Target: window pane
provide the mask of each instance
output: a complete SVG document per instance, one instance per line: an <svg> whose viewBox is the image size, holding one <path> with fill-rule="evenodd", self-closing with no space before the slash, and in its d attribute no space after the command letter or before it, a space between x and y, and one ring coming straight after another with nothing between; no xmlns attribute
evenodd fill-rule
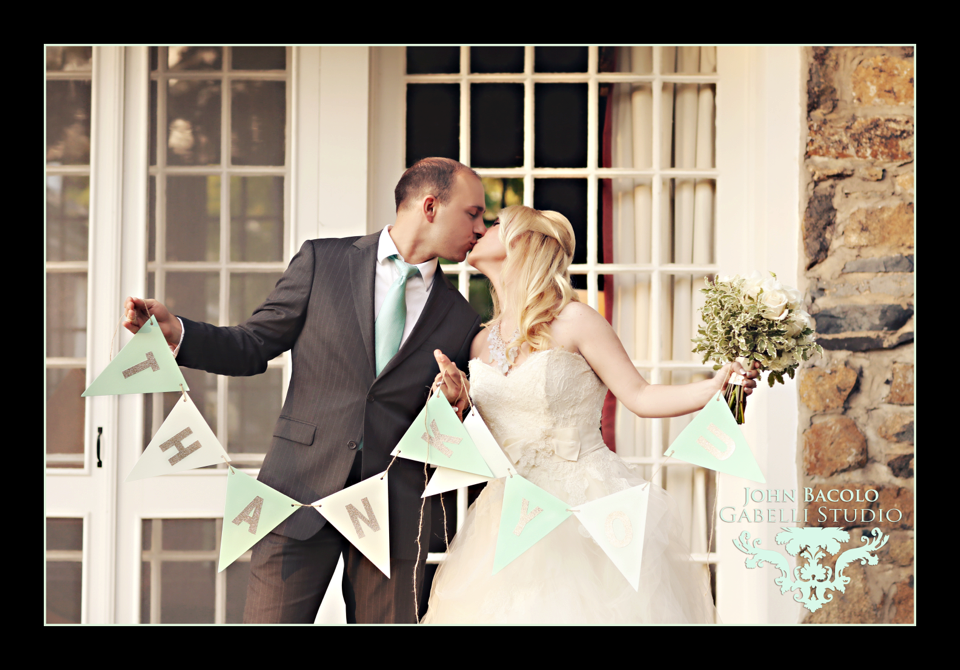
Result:
<svg viewBox="0 0 960 670"><path fill-rule="evenodd" d="M231 109L232 118L231 123L232 132L231 159L234 165L284 165L285 157L286 81L234 81L231 85L232 94Z"/></svg>
<svg viewBox="0 0 960 670"><path fill-rule="evenodd" d="M519 205L523 203L523 189L524 183L522 178L505 179L497 178L482 178L485 194L485 209L483 217L485 222L488 226L496 220L502 208L513 205Z"/></svg>
<svg viewBox="0 0 960 670"><path fill-rule="evenodd" d="M471 167L519 167L523 165L523 84L473 84L471 88Z"/></svg>
<svg viewBox="0 0 960 670"><path fill-rule="evenodd" d="M230 235L231 261L282 261L284 224L283 215L283 177L231 177L230 184L231 212L231 230Z"/></svg>
<svg viewBox="0 0 960 670"><path fill-rule="evenodd" d="M65 261L88 260L89 213L89 177L85 176L71 177L47 176L47 261Z"/></svg>
<svg viewBox="0 0 960 670"><path fill-rule="evenodd" d="M50 624L69 623L77 624L81 622L81 605L82 563L78 561L51 561L46 563L46 622Z"/></svg>
<svg viewBox="0 0 960 670"><path fill-rule="evenodd" d="M170 46L168 50L168 70L173 71L206 70L217 70L222 68L222 47L182 46Z"/></svg>
<svg viewBox="0 0 960 670"><path fill-rule="evenodd" d="M151 573L151 564L147 561L141 562L140 601L140 623L152 623L150 619L151 589L150 591Z"/></svg>
<svg viewBox="0 0 960 670"><path fill-rule="evenodd" d="M167 132L167 164L172 165L215 165L221 162L221 82L216 80L184 80L170 79L168 83Z"/></svg>
<svg viewBox="0 0 960 670"><path fill-rule="evenodd" d="M48 165L87 165L90 161L91 82L87 80L46 81L46 144L46 159Z"/></svg>
<svg viewBox="0 0 960 670"><path fill-rule="evenodd" d="M455 84L412 84L407 86L406 153L406 166L409 167L422 158L434 156L459 159L459 86Z"/></svg>
<svg viewBox="0 0 960 670"><path fill-rule="evenodd" d="M492 299L490 293L490 284L488 279L484 275L478 274L470 275L469 302L471 306L480 316L482 323L491 319L493 315L493 308Z"/></svg>
<svg viewBox="0 0 960 670"><path fill-rule="evenodd" d="M611 167L620 167L646 169L653 167L653 94L652 87L647 84L619 84L613 86L612 94L607 99L607 104L613 105L611 112L611 121L616 132L611 133ZM665 143L668 152L671 143L668 139ZM600 122L602 127L603 119L601 114Z"/></svg>
<svg viewBox="0 0 960 670"><path fill-rule="evenodd" d="M715 86L711 84L664 84L663 99L664 109L664 137L669 138L671 127L666 113L672 109L673 115L673 154L669 167L707 169L715 167Z"/></svg>
<svg viewBox="0 0 960 670"><path fill-rule="evenodd" d="M230 294L230 312L227 319L232 323L239 323L250 317L274 289L283 273L277 272L267 273L231 273Z"/></svg>
<svg viewBox="0 0 960 670"><path fill-rule="evenodd" d="M534 159L536 167L587 167L587 84L536 84L535 89L535 126Z"/></svg>
<svg viewBox="0 0 960 670"><path fill-rule="evenodd" d="M87 273L47 273L47 298L46 302L47 318L47 356L84 358L86 354L86 318L87 296Z"/></svg>
<svg viewBox="0 0 960 670"><path fill-rule="evenodd" d="M162 623L214 623L215 609L215 587L216 565L214 561L183 562L165 562L161 563L160 594Z"/></svg>
<svg viewBox="0 0 960 670"><path fill-rule="evenodd" d="M673 206L665 208L661 237L668 246L664 249L666 262L686 264L694 263L703 264L714 262L714 234L715 180L673 179L664 182L664 195L669 194Z"/></svg>
<svg viewBox="0 0 960 670"><path fill-rule="evenodd" d="M162 519L162 550L167 551L200 551L216 549L216 522L212 519Z"/></svg>
<svg viewBox="0 0 960 670"><path fill-rule="evenodd" d="M228 449L230 453L265 453L270 446L275 425L281 409L283 373L280 368L271 368L262 374L250 377L237 377L229 379L229 442Z"/></svg>
<svg viewBox="0 0 960 670"><path fill-rule="evenodd" d="M554 73L565 72L587 72L588 64L588 47L537 47L534 51L534 72L550 72Z"/></svg>
<svg viewBox="0 0 960 670"><path fill-rule="evenodd" d="M522 73L524 69L524 47L470 47L470 69L472 73Z"/></svg>
<svg viewBox="0 0 960 670"><path fill-rule="evenodd" d="M219 259L220 232L220 176L171 176L167 178L166 249L166 261L215 261Z"/></svg>
<svg viewBox="0 0 960 670"><path fill-rule="evenodd" d="M286 47L280 46L276 47L232 47L232 70L286 70Z"/></svg>
<svg viewBox="0 0 960 670"><path fill-rule="evenodd" d="M536 179L534 186L534 209L551 210L561 213L570 221L576 236L576 246L573 264L587 263L587 181L583 179ZM575 274L571 279L575 288L587 289L585 276ZM602 259L602 248L600 252Z"/></svg>
<svg viewBox="0 0 960 670"><path fill-rule="evenodd" d="M459 73L460 47L408 47L406 50L407 74L434 74Z"/></svg>
<svg viewBox="0 0 960 670"><path fill-rule="evenodd" d="M84 401L81 395L86 388L85 369L51 369L46 370L47 383L46 454L84 454ZM48 462L48 467L83 467L82 459L74 463Z"/></svg>
<svg viewBox="0 0 960 670"><path fill-rule="evenodd" d="M47 46L46 51L46 71L77 72L88 72L92 70L92 47L88 46Z"/></svg>
<svg viewBox="0 0 960 670"><path fill-rule="evenodd" d="M219 323L219 275L215 273L185 272L169 272L167 276L164 305L173 313L186 316L194 320L215 324Z"/></svg>
<svg viewBox="0 0 960 670"><path fill-rule="evenodd" d="M79 518L46 518L46 550L82 551L83 519Z"/></svg>

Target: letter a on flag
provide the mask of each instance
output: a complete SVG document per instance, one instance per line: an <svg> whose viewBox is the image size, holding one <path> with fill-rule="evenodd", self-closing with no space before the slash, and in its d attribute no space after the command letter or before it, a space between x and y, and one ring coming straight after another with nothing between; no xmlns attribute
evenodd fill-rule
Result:
<svg viewBox="0 0 960 670"><path fill-rule="evenodd" d="M481 417L476 407L473 407L463 422L463 426L472 439L479 453L493 473L492 477L462 471L440 466L436 470L422 496L426 497L451 490L469 486L473 484L507 476L510 462L498 444Z"/></svg>
<svg viewBox="0 0 960 670"><path fill-rule="evenodd" d="M390 570L388 486L387 472L385 472L364 480L352 486L332 494L313 503L318 512L365 555L369 560L389 578Z"/></svg>
<svg viewBox="0 0 960 670"><path fill-rule="evenodd" d="M198 468L222 462L229 459L224 449L188 395L185 392L175 405L155 435L126 479L126 482Z"/></svg>
<svg viewBox="0 0 960 670"><path fill-rule="evenodd" d="M696 465L765 484L765 479L740 429L723 399L722 394L719 390L699 413L675 439L667 453L671 450L676 458Z"/></svg>
<svg viewBox="0 0 960 670"><path fill-rule="evenodd" d="M505 479L503 503L495 553L493 575L498 572L532 546L543 538L570 516L567 504L519 475L515 474Z"/></svg>
<svg viewBox="0 0 960 670"><path fill-rule="evenodd" d="M400 457L489 477L494 475L450 405L438 389L415 419L391 454L395 455L399 452Z"/></svg>
<svg viewBox="0 0 960 670"><path fill-rule="evenodd" d="M222 571L294 512L297 508L294 500L249 476L231 467L227 476L227 489L222 528L221 542L218 573Z"/></svg>
<svg viewBox="0 0 960 670"><path fill-rule="evenodd" d="M109 395L132 394L177 391L190 390L166 342L154 317L152 316L130 341L113 359L83 393L81 397Z"/></svg>
<svg viewBox="0 0 960 670"><path fill-rule="evenodd" d="M573 513L605 552L635 590L638 590L640 576L644 534L650 490L649 485L639 485L580 505Z"/></svg>

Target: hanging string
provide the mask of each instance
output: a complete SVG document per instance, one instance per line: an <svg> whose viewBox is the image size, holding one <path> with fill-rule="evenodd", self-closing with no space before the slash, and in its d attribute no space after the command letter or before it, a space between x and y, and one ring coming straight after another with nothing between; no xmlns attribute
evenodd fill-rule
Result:
<svg viewBox="0 0 960 670"><path fill-rule="evenodd" d="M108 360L112 361L113 356L115 339L121 325L126 318L124 314L119 320L111 339L110 349L108 353Z"/></svg>
<svg viewBox="0 0 960 670"><path fill-rule="evenodd" d="M236 474L236 471L227 459L225 455L221 454L221 457L227 465L230 470L232 474Z"/></svg>
<svg viewBox="0 0 960 670"><path fill-rule="evenodd" d="M415 621L420 624L419 613L419 604L417 592L417 585L416 581L421 550L421 543L420 539L422 532L424 510L426 498L422 497L417 539L418 551L413 573L413 584L415 615ZM428 482L428 474L427 463L425 459L424 463L425 489Z"/></svg>

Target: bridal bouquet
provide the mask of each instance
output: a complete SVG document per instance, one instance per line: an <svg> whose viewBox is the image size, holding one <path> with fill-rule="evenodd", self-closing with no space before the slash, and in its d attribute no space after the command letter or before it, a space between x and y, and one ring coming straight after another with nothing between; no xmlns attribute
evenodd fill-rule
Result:
<svg viewBox="0 0 960 670"><path fill-rule="evenodd" d="M784 383L784 372L792 379L796 369L816 352L822 355L822 347L816 343L810 315L801 309L802 295L798 290L781 284L772 272L765 278L755 271L748 276L719 277L712 282L707 278L705 288L700 290L708 296L702 309L703 325L697 330L701 336L693 339L695 353L704 352L703 361L716 361L715 370L736 359L748 371L755 361L760 362L760 370L768 372L767 381L772 388L775 382ZM738 424L744 423L746 396L742 385L728 384L724 396Z"/></svg>

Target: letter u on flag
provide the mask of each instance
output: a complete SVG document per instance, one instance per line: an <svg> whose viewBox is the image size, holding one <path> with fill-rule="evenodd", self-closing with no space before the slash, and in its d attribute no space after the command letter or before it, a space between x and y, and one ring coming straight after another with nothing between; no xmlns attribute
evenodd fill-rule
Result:
<svg viewBox="0 0 960 670"><path fill-rule="evenodd" d="M179 391L190 390L154 317L151 316L130 341L112 360L83 393L82 397L95 396Z"/></svg>
<svg viewBox="0 0 960 670"><path fill-rule="evenodd" d="M718 391L715 395L677 437L669 448L676 458L693 464L753 481L765 483L765 479L740 429L723 399L722 394Z"/></svg>

